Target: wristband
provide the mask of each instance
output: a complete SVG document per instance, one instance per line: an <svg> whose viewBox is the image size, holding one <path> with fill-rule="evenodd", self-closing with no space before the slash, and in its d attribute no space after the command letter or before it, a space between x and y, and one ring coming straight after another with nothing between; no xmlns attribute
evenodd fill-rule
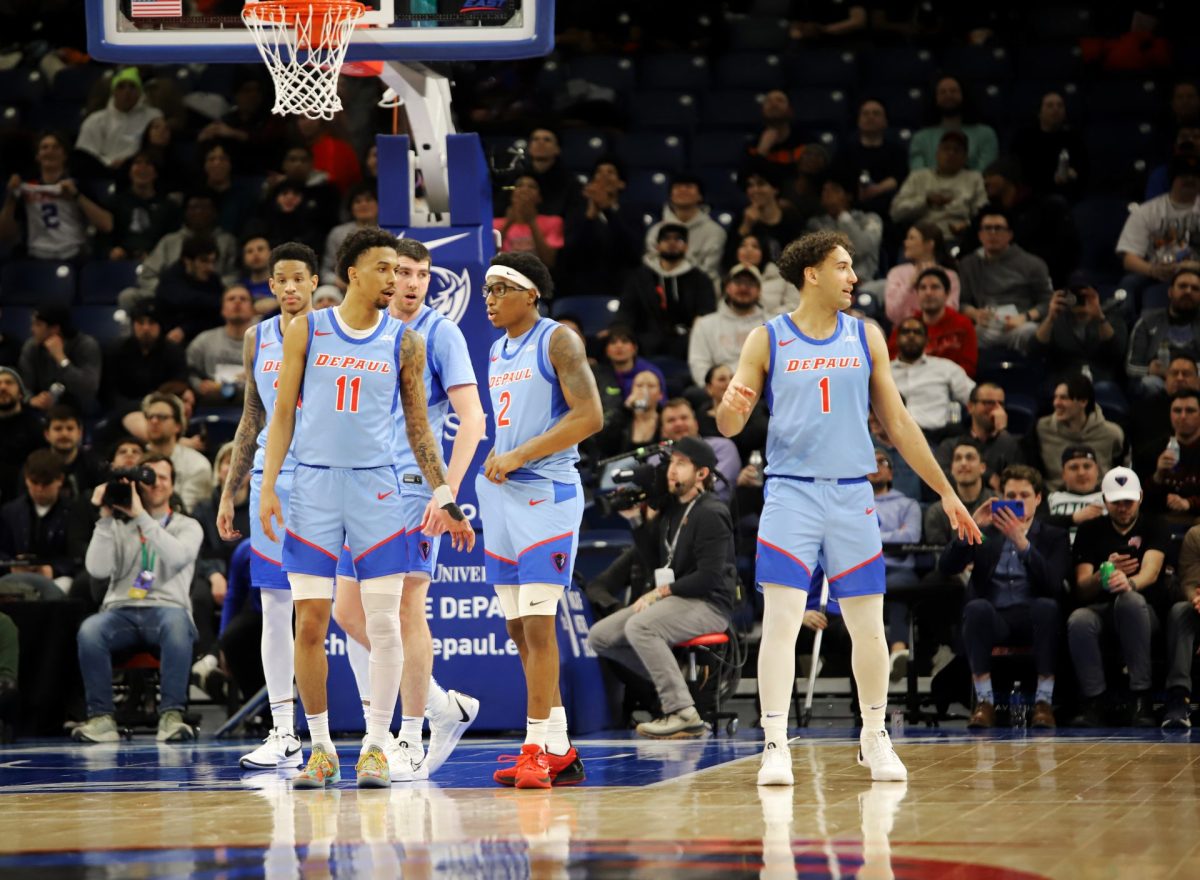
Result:
<svg viewBox="0 0 1200 880"><path fill-rule="evenodd" d="M440 509L445 511L456 521L465 521L465 517L454 499L453 494L450 488L447 484L443 484L434 490L433 496Z"/></svg>

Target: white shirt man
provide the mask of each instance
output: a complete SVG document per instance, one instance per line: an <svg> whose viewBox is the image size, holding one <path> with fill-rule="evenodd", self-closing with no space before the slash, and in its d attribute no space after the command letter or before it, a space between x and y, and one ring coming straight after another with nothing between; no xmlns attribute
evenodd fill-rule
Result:
<svg viewBox="0 0 1200 880"><path fill-rule="evenodd" d="M891 363L896 385L913 417L925 432L935 432L944 429L950 421L951 409L968 403L974 382L958 364L948 359L926 355L924 351L927 339L924 323L919 317L912 317L902 321L897 330L898 358Z"/></svg>

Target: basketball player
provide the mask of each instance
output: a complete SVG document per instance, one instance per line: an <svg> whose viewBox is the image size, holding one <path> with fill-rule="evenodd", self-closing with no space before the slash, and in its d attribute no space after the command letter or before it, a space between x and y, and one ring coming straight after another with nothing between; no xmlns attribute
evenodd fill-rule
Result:
<svg viewBox="0 0 1200 880"><path fill-rule="evenodd" d="M506 332L490 348L489 387L495 421L495 442L476 484L486 543L485 566L505 614L508 632L518 648L527 684L527 736L515 766L495 772L495 781L520 788L543 788L580 782L584 777L583 765L567 736L567 721L558 686L559 666L556 619L560 599L571 578L583 508L582 486L575 465L578 459L577 444L601 429L602 413L598 391L580 338L567 328L538 315L538 298L553 291L549 271L537 257L528 253L504 253L494 257L486 273L484 287L489 321Z"/></svg>
<svg viewBox="0 0 1200 880"><path fill-rule="evenodd" d="M445 483L438 446L425 415L424 342L385 312L395 292L398 261L396 236L376 227L365 227L350 234L338 251L337 270L348 289L340 307L313 312L288 326L274 414L268 432L259 514L266 536L275 538L273 521L283 519L275 484L294 435L295 470L283 545L283 570L287 572L296 611L296 678L313 742L308 764L293 780L294 788L321 788L340 780L340 768L329 733L326 686L327 662L324 645L332 603L334 575L343 543L349 546L359 577L369 639L372 687L370 720L356 770L359 787L387 787L390 783L386 749L393 707L398 695L403 656L398 615L404 574L409 567L403 526L404 512L392 459L397 399L404 408L408 442L441 510L449 515L448 527L455 547L473 547L474 534ZM296 410L302 386L304 406Z"/></svg>
<svg viewBox="0 0 1200 880"><path fill-rule="evenodd" d="M405 432L403 413L398 411L394 465L399 475L410 566L404 581L400 610L401 637L405 654L400 690L403 715L400 733L388 755L392 782L426 778L440 767L478 713L478 699L451 690L448 695L431 677L433 658L432 639L425 611L426 594L436 566L443 522L409 446L401 440ZM442 439L447 412L452 405L459 422L447 471L447 481L455 497L487 427L465 338L456 323L424 304L430 280L431 255L424 244L410 238L398 241L397 292L389 305L389 314L426 340L425 386L428 393L428 418L435 438ZM348 552L343 548L332 615L350 638L346 649L366 711L370 711L365 622L358 583ZM428 757L421 746L423 716L429 716L431 737ZM419 527L428 518L433 527L427 535Z"/></svg>
<svg viewBox="0 0 1200 880"><path fill-rule="evenodd" d="M886 342L879 328L846 315L856 281L850 240L841 232L823 231L806 235L788 245L778 262L782 276L802 290L799 307L750 332L737 369L717 412L718 429L727 437L741 432L758 397L764 393L771 415L767 442L766 499L759 526L756 577L764 593L764 620L758 672L766 743L758 776L758 785L794 783L786 731L789 702L794 680L795 642L802 624L812 569L819 562L828 576L831 598L837 599L853 643L852 666L858 688L863 721L858 760L878 782L906 780L907 770L894 751L884 726L889 670L889 654L883 626L884 563L872 489L865 475L877 469L866 415L872 406L898 450L940 497L951 526L974 543L981 534L933 456L920 429L906 409L892 378Z"/></svg>
<svg viewBox="0 0 1200 880"><path fill-rule="evenodd" d="M271 275L267 281L280 306L280 314L247 329L244 336L243 357L247 377L243 411L234 439L234 447L217 514L217 528L223 540L237 540L243 536L233 528L234 497L247 475L251 473L250 510L258 511L269 419L275 405L276 383L282 363L282 342L287 328L295 319L303 319L311 310L312 294L318 283L316 253L304 244L289 242L275 248L270 256ZM303 764L299 740L294 733L292 599L286 575L281 568L282 550L280 543L267 538L256 518L251 516L251 585L260 591L263 618L261 652L272 718L272 729L263 744L239 760L241 768L251 770L298 768ZM295 461L289 449L276 480L276 492L286 515Z"/></svg>

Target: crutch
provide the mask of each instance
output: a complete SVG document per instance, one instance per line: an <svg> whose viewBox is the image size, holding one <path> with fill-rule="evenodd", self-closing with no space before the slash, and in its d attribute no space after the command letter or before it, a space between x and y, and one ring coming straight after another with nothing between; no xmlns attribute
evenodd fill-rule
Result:
<svg viewBox="0 0 1200 880"><path fill-rule="evenodd" d="M810 670L808 676L806 697L802 714L800 720L800 727L808 727L812 717L812 705L821 647L824 630L820 629L815 632ZM828 578L822 574L819 610L822 614L826 614L829 594Z"/></svg>

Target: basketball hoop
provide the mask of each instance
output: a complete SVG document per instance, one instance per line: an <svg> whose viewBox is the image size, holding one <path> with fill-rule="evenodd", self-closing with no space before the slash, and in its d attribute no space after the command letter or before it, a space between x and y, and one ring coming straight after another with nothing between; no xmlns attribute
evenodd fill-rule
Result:
<svg viewBox="0 0 1200 880"><path fill-rule="evenodd" d="M242 11L242 19L253 35L261 56L274 81L276 96L273 112L280 115L295 114L314 119L330 119L343 108L337 91L338 75L342 68L351 33L366 11L364 5L354 0L265 0L265 2L248 2Z"/></svg>

